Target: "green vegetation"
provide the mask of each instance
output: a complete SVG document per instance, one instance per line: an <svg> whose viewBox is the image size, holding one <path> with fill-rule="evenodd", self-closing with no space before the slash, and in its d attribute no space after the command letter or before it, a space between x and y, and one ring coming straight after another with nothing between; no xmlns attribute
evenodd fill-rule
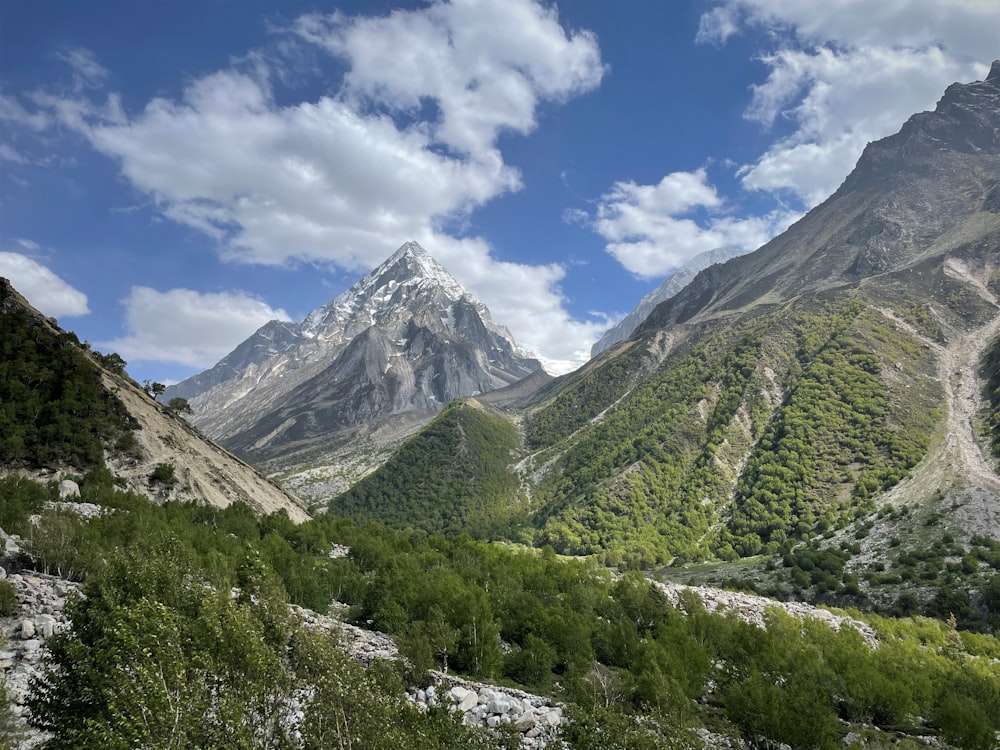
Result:
<svg viewBox="0 0 1000 750"><path fill-rule="evenodd" d="M755 449L737 487L736 502L725 537L741 555L757 554L766 543L842 526L860 512L872 511L871 500L875 494L896 484L926 452L934 414L926 412L901 415L890 408L890 392L879 376L883 363L864 339L879 335L887 338L893 334L883 322L865 314L826 342L820 351L803 363L803 371ZM908 417L901 425L900 415Z"/></svg>
<svg viewBox="0 0 1000 750"><path fill-rule="evenodd" d="M24 309L14 307L0 313L0 455L4 464L33 467L67 465L83 469L101 464L104 450L128 434L136 426L120 402L103 388L99 370L84 352L74 334L56 333L42 326Z"/></svg>
<svg viewBox="0 0 1000 750"><path fill-rule="evenodd" d="M330 502L329 512L361 522L376 521L400 528L416 528L432 533L458 534L465 533L477 538L506 536L523 511L519 504L519 482L508 467L518 446L517 432L508 419L467 401L458 400L449 405L431 424L407 442L379 469Z"/></svg>
<svg viewBox="0 0 1000 750"><path fill-rule="evenodd" d="M239 597L207 584L198 568L173 545L151 549L141 555L119 555L87 584L84 597L68 605L74 629L48 640L51 661L29 697L33 723L53 734L43 747L124 750L132 748L372 748L376 750L403 750L459 748L514 748L510 740L463 727L459 719L441 708L424 714L405 700L401 676L389 665L378 665L367 671L337 650L330 638L301 629L290 619L281 587L267 567L251 556L238 568Z"/></svg>
<svg viewBox="0 0 1000 750"><path fill-rule="evenodd" d="M17 599L16 592L11 584L5 580L0 580L0 617L11 617L17 613L19 605Z"/></svg>
<svg viewBox="0 0 1000 750"><path fill-rule="evenodd" d="M776 552L786 539L803 539L846 524L871 508L872 495L897 483L924 454L936 419L934 386L927 384L928 355L907 332L850 296L817 308L791 305L701 337L698 345L667 358L660 370L614 404L585 401L600 391L581 387L576 393L575 408L588 415L605 411L603 418L557 445L564 453L533 496L541 504L536 541L568 554L604 554L607 563L640 566ZM565 412L572 393L565 391L531 418L550 435L567 435L578 426Z"/></svg>
<svg viewBox="0 0 1000 750"><path fill-rule="evenodd" d="M508 747L509 738L474 732L443 711L421 714L404 703L402 667L380 665L366 671L345 657L324 637L302 631L287 619L286 599L324 612L334 598L348 605L350 620L393 634L410 660L412 680L430 665L478 678L507 681L573 702L565 737L575 747L694 747L689 729L701 725L754 742L761 736L796 747L835 747L847 730L844 721L867 724L875 733L938 734L957 747L987 747L1000 722L1000 645L994 637L956 632L942 621L873 620L883 643L873 652L850 627L841 631L772 613L765 631L736 619L708 613L692 595L675 608L637 572L615 579L593 561L565 560L548 551L510 550L460 536L452 540L325 517L295 527L282 513L257 519L245 505L221 509L171 501L159 507L119 489L107 470L94 470L81 480L81 499L108 507L111 512L86 521L72 514L45 511L27 545L38 569L65 569L86 581L85 597L71 605L73 629L53 641L53 663L33 692L32 707L37 723L56 733L49 747L289 747L282 731L287 696L310 690L300 729L311 747L363 747L421 747ZM31 504L49 491L11 484L18 492L0 492L0 512L12 517ZM802 550L792 558L796 565L829 567L819 551ZM347 559L327 556L333 542L350 547ZM243 593L234 600L227 593L233 585Z"/></svg>
<svg viewBox="0 0 1000 750"><path fill-rule="evenodd" d="M986 375L985 396L988 411L987 420L990 441L995 455L1000 458L1000 337L989 348L985 358L983 370Z"/></svg>
<svg viewBox="0 0 1000 750"><path fill-rule="evenodd" d="M193 410L187 399L180 397L172 397L166 405L167 410L176 415L189 415L193 414Z"/></svg>
<svg viewBox="0 0 1000 750"><path fill-rule="evenodd" d="M527 444L530 449L536 449L551 445L568 436L591 420L625 393L636 378L637 370L641 369L644 354L642 346L633 346L618 356L597 366L573 375L568 383L561 387L558 393L544 409L533 413L525 421Z"/></svg>

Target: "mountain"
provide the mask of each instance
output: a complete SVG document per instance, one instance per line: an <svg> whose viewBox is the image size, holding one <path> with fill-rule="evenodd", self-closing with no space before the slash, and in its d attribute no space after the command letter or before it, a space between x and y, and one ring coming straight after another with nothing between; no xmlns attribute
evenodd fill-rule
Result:
<svg viewBox="0 0 1000 750"><path fill-rule="evenodd" d="M229 447L247 455L272 456L327 440L361 425L383 424L391 417L421 413L421 425L454 398L472 396L510 385L539 370L540 364L517 346L508 330L493 322L487 308L458 284L445 269L417 244L410 241L354 286L329 303L311 312L302 323L269 322L211 369L167 389L163 399L178 396L188 398L194 411L193 423Z"/></svg>
<svg viewBox="0 0 1000 750"><path fill-rule="evenodd" d="M930 522L964 534L1000 535L1000 524L992 508L1000 494L1000 480L975 425L983 411L979 375L985 353L1000 329L1000 62L983 82L950 85L934 111L913 115L898 133L868 146L851 175L831 197L758 251L703 270L681 291L655 308L627 344L564 380L526 419L527 438L544 476L533 489L540 540L570 554L624 549L649 562L749 555L781 549L786 540L807 538L866 519L886 501L920 507ZM936 497L933 513L925 504Z"/></svg>
<svg viewBox="0 0 1000 750"><path fill-rule="evenodd" d="M0 453L3 470L26 471L44 476L76 474L103 467L110 468L126 488L157 500L195 500L219 507L242 501L262 515L283 509L297 523L309 517L298 500L262 475L259 471L207 440L177 415L155 401L124 374L124 363L117 354L102 355L81 344L75 335L61 330L55 322L35 310L5 279L0 279L0 338L3 354L0 370Z"/></svg>
<svg viewBox="0 0 1000 750"><path fill-rule="evenodd" d="M743 253L733 248L718 248L699 253L678 269L657 288L645 296L629 314L603 334L601 338L592 346L591 357L595 357L615 344L628 338L639 326L658 304L674 296L692 281L699 272L715 264L721 264Z"/></svg>
<svg viewBox="0 0 1000 750"><path fill-rule="evenodd" d="M608 563L642 566L786 553L788 570L763 576L784 592L839 589L851 574L872 576L875 562L900 571L864 582L860 596L896 596L900 582L915 579L914 561L960 555L980 540L1000 537L1000 475L989 443L1000 443L1000 395L996 390L1000 326L1000 62L984 81L950 86L934 110L912 116L897 134L869 145L854 170L835 194L761 249L703 269L678 293L656 306L628 340L617 343L578 371L543 386L516 416L524 435L524 453L508 473L520 477L535 542L566 554L600 554ZM839 544L825 574L842 578L790 579L798 542ZM928 562L920 594L927 602L948 589L937 577L945 562ZM986 568L965 580L969 591L985 583Z"/></svg>

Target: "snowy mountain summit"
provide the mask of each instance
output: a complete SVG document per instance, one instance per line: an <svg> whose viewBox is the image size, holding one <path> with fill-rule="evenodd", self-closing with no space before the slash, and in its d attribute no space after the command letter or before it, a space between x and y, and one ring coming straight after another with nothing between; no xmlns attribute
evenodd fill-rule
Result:
<svg viewBox="0 0 1000 750"><path fill-rule="evenodd" d="M177 396L188 398L194 410L194 422L207 434L238 450L251 451L307 440L385 416L413 411L435 410L457 397L471 396L509 385L541 368L539 362L521 349L506 328L493 322L487 307L463 288L424 248L409 241L377 268L332 301L311 312L301 324L273 321L265 325L215 366L166 390L165 398Z"/></svg>

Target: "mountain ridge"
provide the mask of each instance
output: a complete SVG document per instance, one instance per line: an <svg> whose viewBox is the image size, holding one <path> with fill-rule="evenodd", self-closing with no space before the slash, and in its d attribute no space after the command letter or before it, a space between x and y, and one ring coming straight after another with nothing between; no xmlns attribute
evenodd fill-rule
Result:
<svg viewBox="0 0 1000 750"><path fill-rule="evenodd" d="M117 475L125 487L158 502L166 500L196 500L221 509L241 501L261 515L283 510L293 522L301 522L310 518L298 498L275 484L258 470L205 438L180 417L156 401L124 373L124 361L116 355L102 355L79 343L75 335L61 330L55 321L39 312L5 279L0 279L0 323L6 344L16 344L20 324L29 325L32 342L45 346L32 355L30 362L19 362L15 356L8 361L11 365L44 367L63 381L51 393L68 394L73 420L67 420L55 410L50 394L41 394L50 401L36 416L35 423L42 423L48 451L64 435L77 442L75 435L91 433L93 420L87 416L95 407L82 401L105 403L128 417L117 434L100 434L103 444L86 464L69 452L69 458L58 457L58 466L46 459L41 467L26 467L64 475L106 466ZM63 357L55 368L49 358L64 354L72 356L77 371L94 379L98 392L67 384L71 372ZM17 372L5 372L8 387L19 384L17 400L25 402L40 385L40 380ZM12 461L11 445L4 445L6 463ZM14 470L27 470L15 463Z"/></svg>
<svg viewBox="0 0 1000 750"><path fill-rule="evenodd" d="M700 253L681 266L658 287L643 297L633 310L620 321L606 331L591 349L591 359L615 344L626 339L638 328L653 309L660 303L676 295L695 278L698 273L708 267L725 262L744 253L732 248L722 247Z"/></svg>

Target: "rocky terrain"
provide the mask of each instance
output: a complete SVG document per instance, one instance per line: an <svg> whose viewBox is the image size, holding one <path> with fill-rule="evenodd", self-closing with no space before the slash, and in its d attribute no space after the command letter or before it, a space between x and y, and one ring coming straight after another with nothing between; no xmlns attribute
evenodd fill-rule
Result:
<svg viewBox="0 0 1000 750"><path fill-rule="evenodd" d="M109 464L113 472L127 481L130 489L145 494L152 494L155 500L196 500L223 508L237 501L243 502L262 515L284 509L293 521L300 522L310 517L298 498L269 479L258 470L203 436L180 416L172 413L125 378L106 372L104 376L106 386L116 394L139 424L135 435L139 450L137 454L114 459ZM173 465L176 482L171 486L151 485L148 478L158 465Z"/></svg>

